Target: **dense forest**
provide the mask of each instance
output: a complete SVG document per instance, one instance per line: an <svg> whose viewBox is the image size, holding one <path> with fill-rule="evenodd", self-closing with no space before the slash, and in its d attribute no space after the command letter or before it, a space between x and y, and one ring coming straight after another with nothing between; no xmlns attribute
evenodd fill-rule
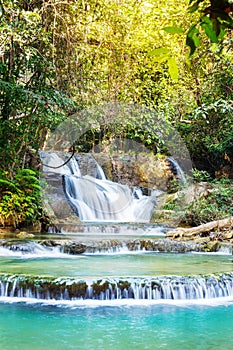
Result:
<svg viewBox="0 0 233 350"><path fill-rule="evenodd" d="M0 153L1 159L0 182L0 218L3 225L9 217L14 217L16 227L20 222L31 221L43 216L39 201L40 191L37 164L33 162L49 134L68 118L93 106L109 103L119 103L146 108L175 128L188 148L197 180L220 181L227 183L224 193L216 195L217 200L229 209L223 213L230 216L232 193L231 180L233 176L233 41L232 37L233 15L233 5L232 1L183 0L179 1L127 0L0 0ZM122 123L103 122L103 117L97 114L88 121L88 128L75 143L76 151L87 152L94 146L107 138L125 137L143 144L155 153L167 153L166 147L153 132L153 118L134 119L133 115Z"/></svg>

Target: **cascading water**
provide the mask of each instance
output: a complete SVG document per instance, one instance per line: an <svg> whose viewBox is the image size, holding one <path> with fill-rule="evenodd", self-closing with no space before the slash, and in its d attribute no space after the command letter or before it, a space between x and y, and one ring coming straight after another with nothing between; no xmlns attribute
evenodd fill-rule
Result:
<svg viewBox="0 0 233 350"><path fill-rule="evenodd" d="M176 174L177 178L185 184L187 183L187 181L185 177L185 175L182 169L179 164L173 157L169 157L168 160L170 163Z"/></svg>
<svg viewBox="0 0 233 350"><path fill-rule="evenodd" d="M68 200L82 221L113 221L126 222L124 221L133 222L145 222L149 221L153 211L155 203L155 198L153 197L141 196L141 198L135 198L132 193L132 192L128 186L115 183L108 180L103 180L95 179L87 175L83 177L71 176L64 175L64 182L65 192Z"/></svg>
<svg viewBox="0 0 233 350"><path fill-rule="evenodd" d="M106 176L101 166L97 163L96 162L97 170L97 179L103 180L107 180Z"/></svg>
<svg viewBox="0 0 233 350"><path fill-rule="evenodd" d="M152 300L187 300L206 299L233 296L233 275L230 273L213 276L192 276L182 277L178 276L166 277L161 276L152 278L129 278L127 279L113 278L94 280L82 280L73 278L57 278L35 277L24 275L19 276L3 274L0 275L0 297L13 297L52 300L50 299L61 300L117 300L123 299Z"/></svg>
<svg viewBox="0 0 233 350"><path fill-rule="evenodd" d="M75 212L82 221L135 222L149 222L155 206L156 198L154 192L149 196L141 194L136 196L135 191L130 189L129 186L120 184L107 180L103 170L96 161L96 178L89 175L82 176L82 175L75 157L73 157L63 166L58 169L54 169L54 163L56 166L66 163L56 154L43 152L42 159L46 166L45 171L57 172L63 176L64 180L64 189L67 200Z"/></svg>

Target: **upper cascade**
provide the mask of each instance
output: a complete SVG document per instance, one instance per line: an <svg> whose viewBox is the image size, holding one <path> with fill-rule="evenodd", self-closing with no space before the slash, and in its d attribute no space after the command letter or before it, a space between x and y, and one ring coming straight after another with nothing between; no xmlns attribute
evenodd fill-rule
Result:
<svg viewBox="0 0 233 350"><path fill-rule="evenodd" d="M169 161L171 165L174 170L175 174L176 174L177 178L185 184L187 183L187 181L185 177L185 175L182 169L179 164L173 157L169 157L168 160Z"/></svg>
<svg viewBox="0 0 233 350"><path fill-rule="evenodd" d="M43 172L57 173L63 176L64 191L68 202L81 221L121 222L149 222L155 206L156 200L155 192L152 192L150 196L143 195L140 189L132 189L128 186L113 182L107 179L103 170L99 164L95 161L96 171L96 177L88 175L83 176L76 158L74 156L69 159L69 155L63 156L54 152L41 152L41 157L43 164Z"/></svg>
<svg viewBox="0 0 233 350"><path fill-rule="evenodd" d="M60 152L44 152L40 153L43 164L43 171L46 173L54 173L62 175L64 191L67 201L81 221L102 222L149 222L155 208L156 203L156 199L159 194L156 190L147 191L147 196L139 186L132 187L128 185L115 182L108 180L102 168L94 158L90 154L87 156L89 169L83 167L83 161L80 155L74 156ZM181 168L173 158L169 158L169 161L176 170L180 180L184 182L185 178Z"/></svg>

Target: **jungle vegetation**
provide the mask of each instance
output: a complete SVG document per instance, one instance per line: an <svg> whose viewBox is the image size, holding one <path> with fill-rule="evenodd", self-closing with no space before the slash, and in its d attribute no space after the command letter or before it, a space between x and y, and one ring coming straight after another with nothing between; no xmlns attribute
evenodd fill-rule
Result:
<svg viewBox="0 0 233 350"><path fill-rule="evenodd" d="M152 110L157 116L161 116L180 133L190 153L194 168L200 171L207 171L211 178L224 176L233 177L233 73L232 69L233 55L232 27L233 23L233 5L231 1L201 0L162 1L146 0L0 0L0 155L1 159L0 182L0 216L3 223L13 215L16 224L23 221L31 221L42 215L39 203L38 176L36 165L31 162L32 156L36 158L39 149L43 147L47 135L55 130L58 125L71 116L90 107L107 103L135 104ZM135 120L131 117L123 123L103 125L103 121L98 115L90 121L88 130L76 143L77 150L86 151L108 138L126 137L144 144L155 152L167 152L158 138L152 136L153 120ZM150 127L145 131L145 121Z"/></svg>

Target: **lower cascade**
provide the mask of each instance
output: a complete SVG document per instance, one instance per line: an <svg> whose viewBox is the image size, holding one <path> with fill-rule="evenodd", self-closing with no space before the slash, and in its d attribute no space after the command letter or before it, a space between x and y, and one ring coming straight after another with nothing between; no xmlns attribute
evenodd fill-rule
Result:
<svg viewBox="0 0 233 350"><path fill-rule="evenodd" d="M39 277L23 275L18 276L6 274L0 274L0 297L11 297L53 300L101 300L136 299L158 300L162 299L167 300L171 299L176 300L204 299L233 296L233 272L227 274L223 274L203 276L162 276L150 278L126 278L128 279L115 278L101 279L92 281L88 280L80 280L73 278L57 278Z"/></svg>

